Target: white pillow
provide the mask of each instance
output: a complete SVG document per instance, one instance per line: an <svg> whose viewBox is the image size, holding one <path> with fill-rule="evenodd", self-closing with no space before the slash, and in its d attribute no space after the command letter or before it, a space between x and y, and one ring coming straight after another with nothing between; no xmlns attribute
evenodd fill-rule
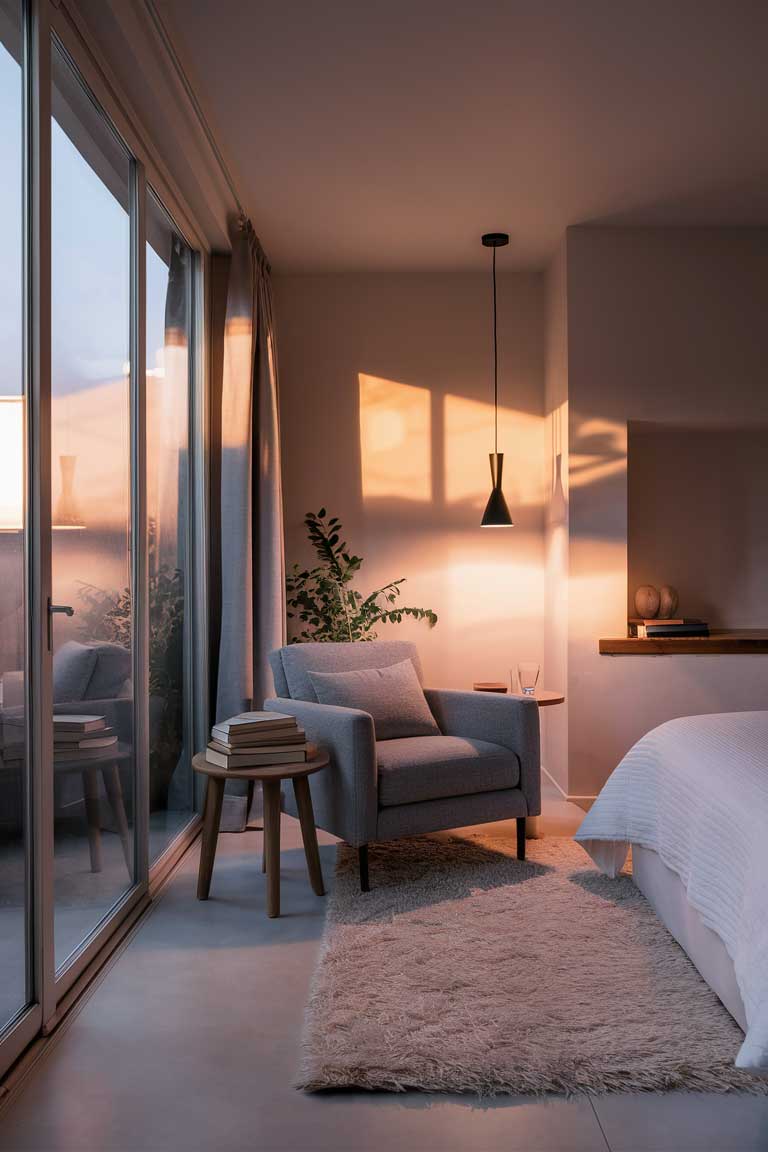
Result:
<svg viewBox="0 0 768 1152"><path fill-rule="evenodd" d="M407 737L440 735L440 731L429 708L416 672L410 659L378 669L365 669L335 673L307 672L320 704L360 709L373 716L376 740L384 740Z"/></svg>

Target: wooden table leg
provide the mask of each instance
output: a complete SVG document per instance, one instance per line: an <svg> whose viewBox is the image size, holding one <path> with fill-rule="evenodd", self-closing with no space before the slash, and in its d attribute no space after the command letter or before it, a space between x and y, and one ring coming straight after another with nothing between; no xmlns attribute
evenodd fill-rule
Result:
<svg viewBox="0 0 768 1152"><path fill-rule="evenodd" d="M105 787L122 845L124 856L130 879L133 880L133 845L125 810L118 764L113 764L102 767L102 775Z"/></svg>
<svg viewBox="0 0 768 1152"><path fill-rule="evenodd" d="M226 780L208 776L203 821L202 842L198 877L197 896L199 900L208 900L216 849Z"/></svg>
<svg viewBox="0 0 768 1152"><path fill-rule="evenodd" d="M320 896L324 895L324 888L310 789L306 776L293 779L293 786L300 822L308 871L311 884L315 893Z"/></svg>
<svg viewBox="0 0 768 1152"><path fill-rule="evenodd" d="M102 866L99 804L98 773L96 768L89 768L82 771L83 790L88 833L91 872L101 872Z"/></svg>
<svg viewBox="0 0 768 1152"><path fill-rule="evenodd" d="M278 917L280 913L280 824L281 790L279 780L263 780L264 810L264 850L267 878L267 913L270 918Z"/></svg>

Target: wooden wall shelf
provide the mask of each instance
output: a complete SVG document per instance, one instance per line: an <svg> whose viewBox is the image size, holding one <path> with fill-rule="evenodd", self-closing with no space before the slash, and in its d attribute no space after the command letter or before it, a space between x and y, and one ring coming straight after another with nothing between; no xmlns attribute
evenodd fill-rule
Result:
<svg viewBox="0 0 768 1152"><path fill-rule="evenodd" d="M608 638L599 640L599 654L615 656L724 655L751 655L768 654L768 629L718 630L712 629L709 637L693 638Z"/></svg>

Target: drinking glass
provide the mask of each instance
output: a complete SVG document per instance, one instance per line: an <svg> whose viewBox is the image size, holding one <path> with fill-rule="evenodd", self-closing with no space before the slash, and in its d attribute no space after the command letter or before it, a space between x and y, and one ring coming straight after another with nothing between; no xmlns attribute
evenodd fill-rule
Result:
<svg viewBox="0 0 768 1152"><path fill-rule="evenodd" d="M537 685L540 671L540 667L537 663L531 662L520 662L517 670L519 683L522 694L533 696Z"/></svg>

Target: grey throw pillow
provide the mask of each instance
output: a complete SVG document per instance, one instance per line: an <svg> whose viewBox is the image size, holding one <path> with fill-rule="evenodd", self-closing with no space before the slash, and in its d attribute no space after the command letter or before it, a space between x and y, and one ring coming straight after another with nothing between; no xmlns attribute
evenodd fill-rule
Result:
<svg viewBox="0 0 768 1152"><path fill-rule="evenodd" d="M112 699L118 696L125 681L131 674L132 659L130 650L118 644L103 642L94 646L96 660L94 669L83 699Z"/></svg>
<svg viewBox="0 0 768 1152"><path fill-rule="evenodd" d="M376 739L383 740L407 737L440 735L440 731L429 708L416 672L410 659L380 669L365 669L335 673L307 672L320 704L354 708L367 712L373 717Z"/></svg>

